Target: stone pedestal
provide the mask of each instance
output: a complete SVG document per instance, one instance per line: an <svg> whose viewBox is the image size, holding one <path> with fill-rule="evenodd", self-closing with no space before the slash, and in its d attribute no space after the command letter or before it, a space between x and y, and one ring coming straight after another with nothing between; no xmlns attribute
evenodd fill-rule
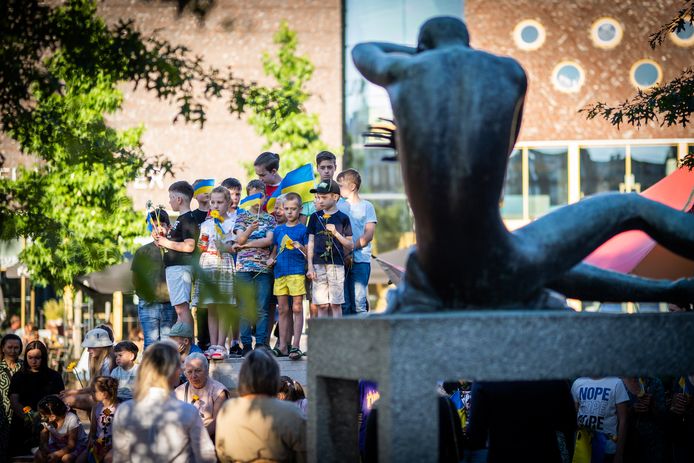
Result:
<svg viewBox="0 0 694 463"><path fill-rule="evenodd" d="M435 383L440 380L468 379L493 381L514 380L569 379L585 375L608 376L682 374L694 372L694 314L669 313L625 315L545 311L489 311L480 312L454 312L437 314L374 316L366 318L318 319L310 321L308 383L312 392L309 402L309 458L311 462L358 462L358 379L377 381L380 394L378 422L379 462L436 462L438 458L438 410Z"/></svg>

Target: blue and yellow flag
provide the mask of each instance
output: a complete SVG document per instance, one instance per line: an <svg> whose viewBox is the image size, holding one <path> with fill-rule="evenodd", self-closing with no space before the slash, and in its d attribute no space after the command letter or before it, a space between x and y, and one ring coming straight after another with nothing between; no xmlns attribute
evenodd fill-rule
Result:
<svg viewBox="0 0 694 463"><path fill-rule="evenodd" d="M224 219L217 210L212 210L209 212L209 216L214 220L215 229L218 234L222 236L224 236L224 231L221 225L224 221Z"/></svg>
<svg viewBox="0 0 694 463"><path fill-rule="evenodd" d="M194 191L194 197L200 194L209 193L214 187L214 179L205 179L196 181L193 185Z"/></svg>
<svg viewBox="0 0 694 463"><path fill-rule="evenodd" d="M239 204L239 208L246 210L250 210L250 208L256 205L261 205L263 196L262 193L256 193L256 194L248 196L242 200L241 200Z"/></svg>
<svg viewBox="0 0 694 463"><path fill-rule="evenodd" d="M154 229L154 226L152 222L151 214L148 212L147 211L146 217L147 231L148 233L152 233Z"/></svg>
<svg viewBox="0 0 694 463"><path fill-rule="evenodd" d="M301 196L302 202L313 201L313 195L309 191L315 187L315 182L313 170L311 164L306 164L286 174L277 189L268 199L266 207L268 211L273 211L277 197L283 194L291 192L297 193Z"/></svg>

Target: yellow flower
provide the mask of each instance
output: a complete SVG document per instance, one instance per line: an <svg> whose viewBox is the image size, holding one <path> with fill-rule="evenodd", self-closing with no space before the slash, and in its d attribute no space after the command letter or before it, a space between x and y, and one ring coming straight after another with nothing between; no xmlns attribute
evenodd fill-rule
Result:
<svg viewBox="0 0 694 463"><path fill-rule="evenodd" d="M293 251L294 247L293 241L289 240L285 243L285 248Z"/></svg>
<svg viewBox="0 0 694 463"><path fill-rule="evenodd" d="M225 221L224 220L222 216L220 215L219 211L215 210L211 210L209 214L211 218L213 218L218 220L221 222Z"/></svg>
<svg viewBox="0 0 694 463"><path fill-rule="evenodd" d="M103 410L103 414L107 416L110 416L111 414L111 410L107 408Z"/></svg>
<svg viewBox="0 0 694 463"><path fill-rule="evenodd" d="M27 406L26 405L23 409L23 412L26 414L30 413L32 411L31 407Z"/></svg>
<svg viewBox="0 0 694 463"><path fill-rule="evenodd" d="M193 395L192 398L192 403L194 403L198 401L200 399L198 395Z"/></svg>
<svg viewBox="0 0 694 463"><path fill-rule="evenodd" d="M326 220L326 221L330 219L331 215L326 213L325 215L324 213L322 217Z"/></svg>
<svg viewBox="0 0 694 463"><path fill-rule="evenodd" d="M66 369L68 372L72 372L76 366L77 364L77 362L75 361L73 361L69 363Z"/></svg>

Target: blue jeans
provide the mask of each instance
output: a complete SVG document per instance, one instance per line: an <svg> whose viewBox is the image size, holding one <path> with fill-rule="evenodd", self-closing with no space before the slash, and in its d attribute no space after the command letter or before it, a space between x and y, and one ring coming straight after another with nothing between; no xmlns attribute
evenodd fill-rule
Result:
<svg viewBox="0 0 694 463"><path fill-rule="evenodd" d="M138 315L143 332L145 350L151 344L163 339L167 339L170 330L176 320L176 311L170 303L162 303L158 302L150 303L139 298L138 307Z"/></svg>
<svg viewBox="0 0 694 463"><path fill-rule="evenodd" d="M370 277L371 263L353 263L351 269L345 273L345 284L344 288L345 302L342 306L343 315L351 315L368 311L368 282Z"/></svg>
<svg viewBox="0 0 694 463"><path fill-rule="evenodd" d="M237 292L237 299L239 307L241 311L240 334L241 342L245 348L252 346L252 335L251 326L254 322L256 329L256 345L261 344L267 344L268 336L268 310L273 288L273 276L269 273L243 272L236 272Z"/></svg>

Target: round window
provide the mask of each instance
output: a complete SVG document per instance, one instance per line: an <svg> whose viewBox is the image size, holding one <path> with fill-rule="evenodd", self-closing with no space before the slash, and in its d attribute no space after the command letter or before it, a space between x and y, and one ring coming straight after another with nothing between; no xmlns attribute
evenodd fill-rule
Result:
<svg viewBox="0 0 694 463"><path fill-rule="evenodd" d="M676 44L680 46L690 46L694 45L694 25L692 22L686 21L683 28L679 30L670 33L671 40Z"/></svg>
<svg viewBox="0 0 694 463"><path fill-rule="evenodd" d="M524 20L517 24L513 32L514 41L518 47L523 50L535 50L542 46L545 40L545 31L543 26L538 22L534 20Z"/></svg>
<svg viewBox="0 0 694 463"><path fill-rule="evenodd" d="M616 47L621 41L623 34L623 29L619 22L612 18L604 17L594 22L591 28L591 38L595 46L608 49Z"/></svg>
<svg viewBox="0 0 694 463"><path fill-rule="evenodd" d="M554 69L552 76L552 80L553 84L557 90L568 93L578 92L584 81L584 71L578 63L566 61L558 64Z"/></svg>
<svg viewBox="0 0 694 463"><path fill-rule="evenodd" d="M633 85L640 89L647 89L656 85L662 80L662 71L659 65L654 60L645 59L637 62L632 66L630 74L631 81Z"/></svg>

